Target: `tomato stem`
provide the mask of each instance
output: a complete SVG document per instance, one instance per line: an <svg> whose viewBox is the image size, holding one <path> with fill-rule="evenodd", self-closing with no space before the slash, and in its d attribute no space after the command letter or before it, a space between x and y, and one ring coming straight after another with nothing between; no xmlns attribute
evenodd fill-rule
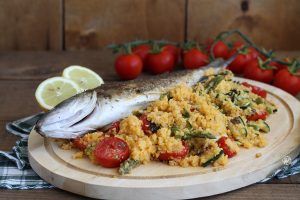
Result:
<svg viewBox="0 0 300 200"><path fill-rule="evenodd" d="M291 74L296 76L300 76L300 72L298 70L300 69L300 65L298 61L295 59L288 65L288 70Z"/></svg>

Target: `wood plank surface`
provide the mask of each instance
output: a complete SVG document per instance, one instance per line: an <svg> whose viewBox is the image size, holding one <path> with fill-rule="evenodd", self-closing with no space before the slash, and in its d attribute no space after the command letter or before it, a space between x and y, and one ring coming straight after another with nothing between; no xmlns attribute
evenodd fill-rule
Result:
<svg viewBox="0 0 300 200"><path fill-rule="evenodd" d="M234 191L227 193L209 197L200 199L204 199L209 200L215 199L220 200L255 200L259 199L270 200L280 200L284 199L293 200L298 200L300 197L300 186L295 184L278 184L274 185L266 184L258 184L251 186ZM76 200L87 199L91 199L77 195L58 189L46 189L44 190L24 190L20 191L10 190L0 190L0 200L9 199L21 200L44 199L44 200L57 199L55 200L62 199L67 200L72 199Z"/></svg>
<svg viewBox="0 0 300 200"><path fill-rule="evenodd" d="M298 15L300 11L300 1L296 0L291 0L287 1L281 0L266 0L262 1L246 0L188 0L188 38L197 40L203 42L210 36L216 36L219 32L234 29L238 29L250 36L256 43L267 48L286 50L298 50L300 45L300 24L298 19Z"/></svg>
<svg viewBox="0 0 300 200"><path fill-rule="evenodd" d="M168 1L164 0L118 0L114 1L108 0L88 0L84 1L78 0L65 0L65 30L66 50L80 49L97 49L102 48L113 42L117 43L129 41L136 39L164 39L177 41L184 39L184 26L185 0L179 0Z"/></svg>
<svg viewBox="0 0 300 200"><path fill-rule="evenodd" d="M61 50L62 48L62 0L0 0L0 50Z"/></svg>

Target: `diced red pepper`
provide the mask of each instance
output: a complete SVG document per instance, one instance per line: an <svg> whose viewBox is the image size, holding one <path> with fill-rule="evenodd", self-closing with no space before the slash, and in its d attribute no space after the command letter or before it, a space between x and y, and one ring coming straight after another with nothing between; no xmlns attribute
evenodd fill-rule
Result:
<svg viewBox="0 0 300 200"><path fill-rule="evenodd" d="M224 136L220 138L217 142L219 147L223 149L224 153L224 154L228 156L228 158L234 157L237 153L238 152L234 151L231 149L230 148L226 143L226 140L230 139Z"/></svg>
<svg viewBox="0 0 300 200"><path fill-rule="evenodd" d="M110 133L113 133L115 131L117 134L120 130L120 121L115 121L117 122L113 122L110 126L109 130L106 132Z"/></svg>
<svg viewBox="0 0 300 200"><path fill-rule="evenodd" d="M142 121L142 129L146 135L148 135L152 134L151 130L150 129L150 121L148 121L147 116L148 115L145 114L141 115L139 119Z"/></svg>
<svg viewBox="0 0 300 200"><path fill-rule="evenodd" d="M247 116L247 120L250 121L256 121L260 119L265 120L268 115L268 113L263 111L264 112L255 113L249 116Z"/></svg>
<svg viewBox="0 0 300 200"><path fill-rule="evenodd" d="M72 141L73 145L80 150L83 151L85 150L86 146L82 141L81 138L77 138L73 140Z"/></svg>
<svg viewBox="0 0 300 200"><path fill-rule="evenodd" d="M241 84L249 88L250 88L253 93L258 95L262 97L262 98L266 98L267 94L266 90L265 90L261 88L250 84L246 82L244 82Z"/></svg>
<svg viewBox="0 0 300 200"><path fill-rule="evenodd" d="M187 156L189 152L189 147L188 143L184 142L183 143L183 147L184 147L181 151L177 152L164 152L160 153L160 154L158 158L158 159L162 161L167 161L177 159L181 159Z"/></svg>

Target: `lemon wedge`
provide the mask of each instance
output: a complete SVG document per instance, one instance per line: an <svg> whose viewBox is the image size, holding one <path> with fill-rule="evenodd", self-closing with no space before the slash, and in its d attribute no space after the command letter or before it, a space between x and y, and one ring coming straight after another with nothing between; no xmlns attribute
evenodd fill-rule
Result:
<svg viewBox="0 0 300 200"><path fill-rule="evenodd" d="M88 68L76 65L72 65L64 69L62 76L75 82L76 82L79 87L83 90L93 89L99 86L104 83L103 79L96 73Z"/></svg>
<svg viewBox="0 0 300 200"><path fill-rule="evenodd" d="M73 96L81 91L80 87L73 81L62 77L55 77L44 80L40 85L39 85L35 93L36 100L43 109L50 110L56 106L58 104L66 99L71 98L69 97Z"/></svg>

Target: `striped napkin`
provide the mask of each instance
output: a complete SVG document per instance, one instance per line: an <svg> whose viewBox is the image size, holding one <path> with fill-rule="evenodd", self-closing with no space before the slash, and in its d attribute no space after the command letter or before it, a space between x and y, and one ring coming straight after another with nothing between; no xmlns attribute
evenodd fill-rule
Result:
<svg viewBox="0 0 300 200"><path fill-rule="evenodd" d="M0 188L17 189L31 189L52 188L54 187L42 179L32 170L28 161L27 150L27 146L28 136L32 128L35 124L38 119L44 114L40 113L35 115L11 122L6 125L6 130L10 133L20 136L21 138L12 149L12 151L8 152L0 151ZM297 158L292 161L290 157L286 157L282 160L283 164L282 167L276 170L269 176L260 182L266 182L273 178L281 179L293 175L300 173L300 154Z"/></svg>
<svg viewBox="0 0 300 200"><path fill-rule="evenodd" d="M34 189L51 188L55 187L46 182L37 175L31 168L28 159L28 155L27 146L28 136L33 126L36 122L44 113L40 113L35 115L11 122L6 125L6 130L10 133L14 134L21 137L16 143L10 152L0 151L0 188L13 189Z"/></svg>

